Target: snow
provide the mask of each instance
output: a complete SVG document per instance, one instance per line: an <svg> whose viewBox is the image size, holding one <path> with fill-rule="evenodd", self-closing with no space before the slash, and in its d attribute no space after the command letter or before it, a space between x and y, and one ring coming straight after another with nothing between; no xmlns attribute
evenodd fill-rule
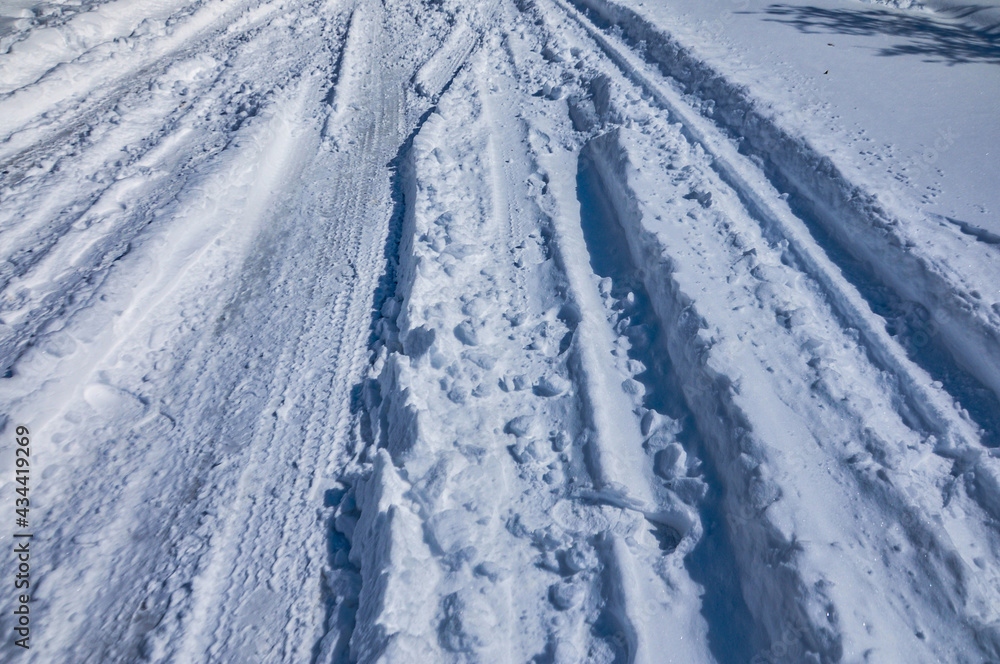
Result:
<svg viewBox="0 0 1000 664"><path fill-rule="evenodd" d="M995 35L970 20L980 12L954 19L951 14L861 7L846 0L822 0L803 5L745 1L733 12L729 3L674 1L639 6L637 12L665 28L699 57L724 72L734 83L747 86L787 127L808 139L856 182L872 182L881 196L908 199L920 213L951 217L997 233L999 201L991 179L1000 161L1000 144L993 128L1000 103L1000 76Z"/></svg>
<svg viewBox="0 0 1000 664"><path fill-rule="evenodd" d="M678 0L497 0L475 4L443 0L86 0L74 3L5 3L0 15L0 493L14 500L14 427L31 428L32 648L0 643L4 662L547 662L551 663L1000 662L1000 264L997 253L997 3L814 1L808 6ZM15 595L0 593L0 629L10 635ZM0 529L5 574L15 570L11 530Z"/></svg>

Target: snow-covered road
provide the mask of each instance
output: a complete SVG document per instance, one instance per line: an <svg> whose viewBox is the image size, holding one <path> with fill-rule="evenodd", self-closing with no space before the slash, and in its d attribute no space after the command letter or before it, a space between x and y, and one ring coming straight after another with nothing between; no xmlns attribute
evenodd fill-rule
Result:
<svg viewBox="0 0 1000 664"><path fill-rule="evenodd" d="M980 227L957 229L865 181L685 46L634 3L616 0L113 0L64 6L58 13L12 9L0 29L0 414L3 506L14 514L14 427L31 428L31 649L13 645L14 591L0 593L0 660L17 663L220 662L761 663L766 662L971 663L1000 662L1000 240ZM3 574L16 567L11 530L3 529Z"/></svg>

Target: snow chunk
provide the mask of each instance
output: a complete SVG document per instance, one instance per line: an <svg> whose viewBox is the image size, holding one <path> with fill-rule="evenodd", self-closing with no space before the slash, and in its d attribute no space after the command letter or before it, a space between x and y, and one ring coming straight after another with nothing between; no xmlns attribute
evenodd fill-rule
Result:
<svg viewBox="0 0 1000 664"><path fill-rule="evenodd" d="M88 405L98 414L105 418L118 415L125 419L135 419L145 414L146 406L139 397L131 393L103 383L94 383L84 388L83 396Z"/></svg>
<svg viewBox="0 0 1000 664"><path fill-rule="evenodd" d="M454 334L457 339L464 344L470 346L478 346L480 342L478 336L477 332L472 323L473 322L467 320L461 323L454 328Z"/></svg>
<svg viewBox="0 0 1000 664"><path fill-rule="evenodd" d="M665 448L656 453L655 460L655 464L656 472L664 478L671 479L684 476L686 472L686 454L682 446L677 443L671 443Z"/></svg>
<svg viewBox="0 0 1000 664"><path fill-rule="evenodd" d="M549 586L549 596L550 600L555 607L560 610L567 610L573 608L581 603L584 595L584 589L580 584L565 580Z"/></svg>
<svg viewBox="0 0 1000 664"><path fill-rule="evenodd" d="M571 385L570 381L556 374L549 376L545 376L536 381L533 391L537 396L550 397L558 396L568 391Z"/></svg>
<svg viewBox="0 0 1000 664"><path fill-rule="evenodd" d="M512 434L518 437L528 437L536 434L539 428L537 418L533 415L523 415L510 419L503 430L507 433Z"/></svg>
<svg viewBox="0 0 1000 664"><path fill-rule="evenodd" d="M496 618L484 597L468 589L464 589L445 597L442 603L443 618L439 631L441 643L448 650L454 652L472 653L491 642L497 622Z"/></svg>

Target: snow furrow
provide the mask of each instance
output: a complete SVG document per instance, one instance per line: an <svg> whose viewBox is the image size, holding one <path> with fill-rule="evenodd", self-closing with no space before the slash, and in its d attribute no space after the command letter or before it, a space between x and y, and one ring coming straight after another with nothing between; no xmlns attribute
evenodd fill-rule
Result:
<svg viewBox="0 0 1000 664"><path fill-rule="evenodd" d="M743 150L760 156L781 188L794 194L799 204L837 245L863 265L867 276L887 286L904 300L921 304L931 315L934 345L942 344L944 353L1000 399L1000 312L984 303L981 297L1000 276L991 245L964 242L945 230L932 231L933 225L903 223L919 215L899 200L883 201L849 180L830 158L822 156L807 142L784 131L779 120L769 116L746 90L733 85L633 11L612 0L579 0L579 4L607 23L624 29L631 45L644 44L642 51L631 54L627 68L643 77L641 58L647 58L699 99L711 102L713 121L743 139ZM983 269L959 274L953 266L974 262ZM608 44L615 39L605 34L598 38ZM694 116L680 118L689 127Z"/></svg>
<svg viewBox="0 0 1000 664"><path fill-rule="evenodd" d="M542 132L534 137L546 154L539 161L552 199L545 211L554 219L556 256L566 273L569 300L573 303L577 322L574 332L573 368L578 377L588 431L587 458L595 490L585 494L588 499L621 509L645 520L646 538L631 532L606 534L602 541L613 592L608 595L609 605L623 626L628 646L628 661L640 663L667 661L688 662L712 661L704 637L706 629L696 597L700 591L680 562L698 544L702 528L697 513L687 503L698 504L706 486L697 475L697 459L688 459L677 439L679 424L671 418L645 405L644 399L664 398L665 384L643 385L638 379L647 364L658 361L651 350L656 328L643 322L637 299L643 297L642 291L621 294L621 301L612 304L613 292L604 281L606 305L601 298L601 282L594 278L593 263L621 260L607 255L609 246L588 240L577 209L580 189L576 171L577 154L552 145ZM625 315L614 317L614 328L606 317L608 308L621 310ZM654 478L653 467L659 461L661 478ZM626 359L630 348L639 356ZM688 460L694 471L689 477Z"/></svg>
<svg viewBox="0 0 1000 664"><path fill-rule="evenodd" d="M796 282L761 240L743 235L731 204L713 187L713 206L723 212L702 214L696 198L681 195L690 186L701 192L706 184L682 184L671 192L665 171L652 170L653 156L639 148L644 140L621 129L594 143L593 154L636 258L646 263L646 282L660 318L680 332L667 344L684 380L687 399L706 438L724 490L742 572L745 599L773 647L778 643L828 662L849 658L870 648L913 652L912 661L935 661L917 654L923 650L922 626L945 608L932 598L921 611L908 599L883 595L884 608L854 606L857 590L883 575L888 576L874 587L897 587L911 571L888 561L884 570L863 567L867 548L893 550L896 531L910 547L920 542L922 574L931 576L960 616L969 641L991 654L997 647L989 625L996 620L992 587L976 579L982 573L972 559L982 552L961 539L969 516L980 521L975 539L995 537L969 495L958 504L926 504L896 487L936 484L950 475L940 463L927 465L928 479L903 476L896 469L916 470L915 462L928 463L927 444L909 430L890 405L876 406L871 402L885 389L877 373L852 373L852 390L866 396L856 403L838 386L842 378L823 367L845 368L831 336L839 326L819 322L831 315ZM685 224L684 215L668 212L678 203L702 230L712 223L721 232L715 248L703 230L689 246L677 237L677 223ZM839 443L827 440L831 417L854 430ZM856 477L849 483L824 471L826 455ZM864 524L889 518L899 525L884 539ZM818 382L792 387L800 378L799 362L817 368ZM854 520L865 534L846 548L840 542ZM936 656L958 662L977 652L950 649ZM814 522L807 514L821 504L831 527ZM754 311L773 307L771 321L752 322ZM940 532L928 513L940 513L947 530ZM740 304L741 292L755 295L757 306ZM855 350L854 371L865 366L863 351ZM791 344L781 366L779 346L788 337ZM929 616L904 629L912 612ZM766 342L770 358L763 362L755 357ZM892 437L911 441L901 450ZM782 319L792 334L778 332ZM638 192L661 191L651 199ZM895 635L893 647L885 646L889 634ZM632 163L645 164L641 177ZM869 626L868 633L856 631L859 624ZM657 187L638 180L658 179Z"/></svg>
<svg viewBox="0 0 1000 664"><path fill-rule="evenodd" d="M626 372L633 374L632 387L643 395L635 410L643 438L642 447L651 458L653 472L671 493L661 497L661 504L668 509L648 516L657 529L663 550L680 545L670 557L683 552L688 575L703 587L696 594L701 595L703 626L693 612L683 615L680 601L667 623L681 625L685 633L697 632L719 661L749 660L751 654L747 643L749 615L733 579L737 576L732 552L725 539L724 529L711 522L720 497L708 488L702 458L707 450L694 427L692 414L685 404L682 385L670 362L665 333L658 320L639 269L634 265L626 240L590 157L581 156L576 185L580 206L580 220L594 274L601 278L597 288L607 306L609 323L621 333L613 351ZM667 653L683 662L707 658L705 653L677 646L679 636L640 618L643 633L660 634L662 639L653 652ZM647 558L643 563L646 568L657 569L664 561ZM638 598L629 604L635 608L649 605ZM717 603L725 605L725 613L720 612ZM681 502L698 511L682 507ZM703 574L711 569L710 578Z"/></svg>
<svg viewBox="0 0 1000 664"><path fill-rule="evenodd" d="M524 132L533 154L549 150L544 131L503 118L519 100L505 75L487 72L479 57L476 78L486 79L487 92L474 89L471 73L461 74L413 142L401 256L397 351L385 355L381 381L382 434L372 473L358 488L360 514L351 549L365 579L379 578L377 585L363 584L353 650L393 661L401 658L443 661L523 661L534 655L574 662L586 652L597 658L655 661L669 644L679 661L711 660L695 640L689 650L676 644L700 619L686 614L692 604L670 599L697 594L678 562L697 539L696 520L679 500L653 496L650 486L652 460L644 451L637 405L624 389L637 384L626 372L610 384L613 346L596 283L580 272L561 303L539 285L560 283L567 256L578 256L583 237L567 235L550 214L508 190L526 174L540 184L547 176L515 143L479 144L512 133L479 129L482 122ZM502 212L492 208L499 199L520 212L527 235L509 251L496 251L512 234ZM636 451L630 465L612 464L608 445L613 436ZM585 414L611 397L622 405L596 420ZM490 633L518 634L515 650L505 650ZM595 337L609 360L588 356ZM540 528L549 509L561 515L555 524ZM665 634L649 626L674 623L679 632ZM578 302L580 286L587 288L586 310ZM575 205L571 171L568 202ZM473 133L444 132L457 125ZM667 446L670 432L658 431ZM540 185L531 196L544 198Z"/></svg>
<svg viewBox="0 0 1000 664"><path fill-rule="evenodd" d="M932 378L907 358L904 351L885 331L884 324L873 314L865 301L815 243L802 221L795 217L770 184L754 166L706 120L685 104L680 95L666 83L653 80L656 75L648 71L636 57L590 26L582 16L563 4L580 21L584 23L616 62L670 112L672 118L680 122L689 136L713 156L713 165L727 183L736 190L754 215L758 217L777 241L786 241L792 255L825 290L846 323L858 329L875 359L889 372L897 377L913 408L918 409L927 427L940 438L941 450L951 454L975 458L982 451L977 432L956 410L953 401L932 386Z"/></svg>
<svg viewBox="0 0 1000 664"><path fill-rule="evenodd" d="M884 320L872 312L869 304L816 243L805 224L796 217L760 171L745 158L705 119L700 116L664 81L657 81L658 75L648 70L611 37L600 33L587 23L587 19L563 5L603 46L620 67L669 112L672 119L678 120L689 138L705 149L713 158L712 165L726 183L733 187L753 216L760 220L770 242L785 243L788 249L788 259L801 266L823 289L844 324L858 330L868 352L875 362L898 381L907 406L919 419L919 427L932 435L937 453L956 459L956 471L960 473L976 469L980 478L992 476L993 463L983 443L992 439L992 432L980 430L953 396L941 389L942 385L908 357L905 349L886 332ZM989 484L980 482L978 489L969 494L996 518L996 500Z"/></svg>
<svg viewBox="0 0 1000 664"><path fill-rule="evenodd" d="M696 357L716 345L722 345L729 352L747 342L748 332L738 333L721 318L710 326L718 331L695 343L693 351L674 346L671 357L678 356L677 362L685 377L682 381L689 390L688 404L699 413L700 430L709 439L716 470L727 496L727 511L741 526L734 529L735 547L741 557L752 550L760 554L771 546L779 550L784 546L799 547L795 537L788 538L789 532L774 531L775 524L767 516L755 526L747 527L747 513L733 510L755 504L754 492L760 492L761 497L774 493L760 508L781 513L783 508L770 508L770 503L786 493L796 495L798 499L788 506L794 511L818 501L819 493L810 500L804 486L787 476L779 482L768 476L782 465L768 454L777 453L782 460L789 454L786 435L762 418L774 418L783 409L791 408L782 419L792 418L788 425L795 434L791 437L808 437L825 442L826 432L838 428L825 421L830 415L818 415L825 410L836 414L840 422L853 422L858 429L858 439L863 440L881 468L876 474L883 481L873 482L869 474L874 468L861 469L855 466L864 456L835 454L837 461L850 469L859 490L870 493L872 504L869 518L885 518L878 505L892 505L890 510L900 522L910 541L926 543L928 537L935 542L934 549L940 553L923 573L939 578L940 587L950 587L957 598L954 605L964 606L961 613L979 646L989 653L996 647L991 625L996 619L989 606L995 601L990 583L980 584L972 580L984 569L993 569L979 554L982 550L976 542L993 541L996 536L991 520L981 509L991 504L969 481L960 489L954 485L952 463L959 473L968 468L967 461L960 458L955 463L925 448L936 443L920 421L912 419L905 391L901 394L896 387L886 391L885 377L867 356L870 349L864 337L845 346L860 354L847 363L858 371L855 389L866 396L855 403L851 398L838 405L836 394L850 395L838 387L820 397L829 388L823 387L831 377L825 370L824 358L832 349L818 340L853 332L841 328L846 324L835 308L828 311L829 286L822 271L808 270L791 280L755 264L764 254L765 246L771 252L777 250L785 265L781 270L789 270L802 263L788 254L788 243L782 237L765 239L757 226L760 210L754 207L746 208L747 191L743 188L732 191L709 172L719 168L717 155L712 155L710 171L705 164L693 172L701 174L677 192L675 200L690 201L682 205L695 209L716 210L722 206L723 214L737 216L757 237L745 254L736 254L727 262L745 269L741 264L749 261L753 280L763 281L769 289L790 287L794 296L785 295L777 296L765 289L757 296L774 308L774 319L769 323L779 335L781 330L815 330L795 342L802 344L800 351L790 351L790 357L803 354L816 356L806 364L819 372L823 378L817 383L802 385L799 391L776 388L773 396L766 396L764 373L740 380L735 377L748 374L752 365L737 371L729 369L724 372L725 379L712 372L705 374L699 368L703 360L691 359L691 352ZM783 601L774 595L767 596L757 584L763 568L756 569L761 562L753 563L744 559L742 563L744 594L772 647L791 637L803 653L811 651L822 658L838 659L845 645L852 650L856 647L852 642L857 636L837 625L833 614L817 622L815 617L830 611L817 611L826 601L835 607L842 599L832 600L824 590L827 581L819 581L815 589L798 596L801 589L811 586L806 580L816 567L805 562L800 566L786 567L784 572L793 574L784 580L773 578L773 591L788 592ZM588 98L570 100L571 112L579 129L592 132L601 130L599 124L595 129L594 122L636 124L657 143L660 155L670 154L671 139L664 144L665 118L658 118L655 110L636 102L637 96L629 94L614 78L622 76L604 67L604 73L591 80ZM594 143L593 153L596 162L603 165L603 176L628 233L636 206L669 211L664 216L678 214L658 196L654 203L645 192L659 192L669 200L669 190L661 183L644 180L641 187L625 186L621 171L625 163L643 163L647 172L656 161L667 163L668 172L690 161L678 156L669 156L669 164L662 155L654 159L655 152L643 152L641 156L623 157L628 141L615 139L609 136ZM699 305L711 292L725 293L727 288L699 286L696 291L678 300L676 292L663 290L666 283L685 283L671 275L680 268L657 257L657 247L677 245L662 236L650 245L649 239L636 240L634 233L630 238L633 254L647 276L647 286L666 325L684 330L684 316L709 308L709 304ZM552 59L573 61L573 53L591 52L568 36L559 18L551 18L543 12L549 28L562 42ZM891 441L895 438L912 441L906 445L914 450L926 447L914 457L927 468L914 476L911 465L908 472L897 474L901 462L908 454ZM682 272L692 286L702 279L712 279L713 263L698 262ZM723 460L732 458L734 444L749 453L748 466L732 475ZM967 439L972 444L971 459L989 468L994 460L979 446L975 435ZM739 386L731 389L737 394L747 390L747 383L755 389L745 405L737 405L740 401L724 386L731 383ZM761 611L762 606L774 607L785 604L785 616L776 620L774 615ZM707 238L703 234L689 240L691 249L698 255ZM722 404L713 408L704 396L718 393L724 396ZM841 506L848 513L853 511L848 492L843 494ZM689 178L690 165L684 167L673 179L683 181ZM795 377L802 373L793 365L785 368L784 375ZM791 414L814 411L801 424L791 425L800 416ZM779 372L779 365L774 364L777 356L769 362L768 373ZM898 614L909 602L902 602L886 615ZM932 604L926 609L927 615L934 615L942 607ZM658 221L650 223L657 228L668 222L659 220L661 215L649 212ZM878 412L879 426L864 425ZM692 133L681 128L685 143L692 140ZM857 586L856 581L835 583L835 586ZM875 401L885 400L882 406L874 406L871 395L879 395ZM914 496L932 496L930 504L923 498L914 503ZM829 402L814 412L816 400ZM794 623L793 636L788 637L789 619ZM940 514L931 520L921 516L929 512ZM941 532L935 522L943 518L945 529ZM659 272L659 278L649 282L648 274ZM674 261L680 248L668 251ZM950 450L940 448L936 451L950 457ZM897 484L911 487L904 492L896 488ZM733 232L731 221L721 225ZM943 485L948 487L941 495L936 488ZM841 607L838 612L852 613L852 609ZM837 513L836 509L824 504L826 511ZM934 495L940 495L940 503L934 506ZM654 106L663 101L652 95ZM686 215L696 220L700 218L689 211ZM736 276L728 276L723 283L730 283ZM706 325L695 317L696 327ZM868 545L877 548L885 545L872 542ZM633 70L626 68L626 81ZM832 481L842 485L844 480L839 478ZM849 569L843 572L850 577L854 573ZM625 57L618 57L617 64L621 65ZM961 499L956 505L956 488ZM928 458L937 458L933 464L928 464ZM703 147L699 140L695 153ZM859 387L866 380L869 388ZM791 524L778 522L785 529ZM689 353L686 361L681 359L684 353ZM848 317L847 327L855 321ZM725 413L720 423L718 413ZM761 548L761 544L768 541L772 543ZM801 394L811 395L804 401ZM753 531L763 525L763 531Z"/></svg>

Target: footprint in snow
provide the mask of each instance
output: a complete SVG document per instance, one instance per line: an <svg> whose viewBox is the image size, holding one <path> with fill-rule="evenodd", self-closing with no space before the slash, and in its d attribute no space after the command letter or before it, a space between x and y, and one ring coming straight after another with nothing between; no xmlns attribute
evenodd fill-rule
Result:
<svg viewBox="0 0 1000 664"><path fill-rule="evenodd" d="M550 586L549 593L549 597L554 607L561 611L572 609L582 602L585 591L582 585L568 580L564 580Z"/></svg>
<svg viewBox="0 0 1000 664"><path fill-rule="evenodd" d="M516 442L507 447L511 455L518 464L527 464L533 462L545 462L547 455L547 451L540 447L537 441L519 438Z"/></svg>
<svg viewBox="0 0 1000 664"><path fill-rule="evenodd" d="M457 339L464 344L470 346L477 346L480 342L476 331L471 321L465 321L454 327L454 334Z"/></svg>
<svg viewBox="0 0 1000 664"><path fill-rule="evenodd" d="M549 438L554 452L560 453L567 449L570 445L572 441L568 433L564 431L558 431Z"/></svg>
<svg viewBox="0 0 1000 664"><path fill-rule="evenodd" d="M592 547L577 542L571 547L562 552L560 558L565 571L569 576L577 573L594 569L598 566L598 560L595 552Z"/></svg>
<svg viewBox="0 0 1000 664"><path fill-rule="evenodd" d="M500 387L506 392L522 391L526 389L531 385L526 375L522 374L517 375L506 375L500 382Z"/></svg>
<svg viewBox="0 0 1000 664"><path fill-rule="evenodd" d="M695 200L704 208L710 207L712 203L712 196L711 192L703 192L693 188L689 193L682 197L685 199L690 200Z"/></svg>

